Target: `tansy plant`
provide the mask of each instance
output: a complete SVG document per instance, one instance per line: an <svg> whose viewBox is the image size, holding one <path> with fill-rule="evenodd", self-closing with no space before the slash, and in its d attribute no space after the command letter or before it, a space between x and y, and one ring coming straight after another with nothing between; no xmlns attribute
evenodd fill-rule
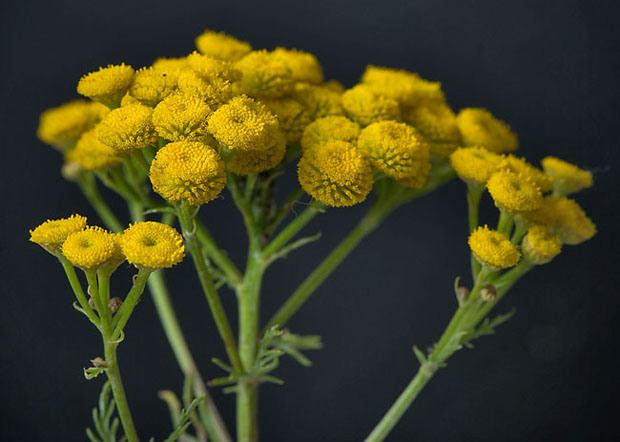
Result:
<svg viewBox="0 0 620 442"><path fill-rule="evenodd" d="M439 340L426 351L413 347L421 368L366 440L383 441L425 385L456 351L493 332L510 314L491 315L496 305L525 273L556 258L564 245L575 245L590 239L597 230L576 201L568 196L592 185L592 173L552 156L542 160L542 170L512 153L518 149L518 138L508 125L480 107L452 111L438 82L428 81L413 72L369 65L356 85L347 89L336 81L324 79L321 66L313 54L293 49L255 50L249 44L227 35L208 31L196 38L197 51L181 58L161 58L138 70L126 64L109 65L80 78L76 92L90 100L76 100L43 112L37 135L64 155L63 176L78 185L108 230L90 225L81 215L45 222L30 232L32 240L60 261L75 296L75 308L86 316L103 338L103 356L95 357L85 372L87 380L103 374L108 377L98 409L93 412L95 430L86 432L92 441L139 440L121 378L116 349L126 340L124 330L147 284L159 317L186 381L181 400L171 392L161 393L171 412L174 430L167 440L204 441L232 441L206 385L237 395L236 434L238 442L258 441L259 389L263 383L282 383L276 375L279 359L287 354L306 366L311 364L304 352L322 347L318 336L299 336L285 329L287 322L349 254L397 208L431 192L457 175L466 185L470 238L466 241L471 251L471 285L455 279L456 311ZM362 203L371 200L359 222L316 267L267 321L261 321L261 283L268 268L277 260L318 239L319 235L298 238L299 232L324 211ZM224 371L222 376L205 383L185 339L162 270L180 263L189 254L225 351L212 361ZM247 259L243 269L231 260L199 217L226 190L241 214L248 239ZM110 296L110 278L125 261L137 269L128 293L123 299ZM98 191L101 184L127 201L131 221L128 227L113 213ZM237 295L239 328L234 332L219 293L229 289ZM299 184L290 189L287 198L275 198L279 176L295 166ZM480 223L478 205L488 194L497 209L497 220Z"/></svg>

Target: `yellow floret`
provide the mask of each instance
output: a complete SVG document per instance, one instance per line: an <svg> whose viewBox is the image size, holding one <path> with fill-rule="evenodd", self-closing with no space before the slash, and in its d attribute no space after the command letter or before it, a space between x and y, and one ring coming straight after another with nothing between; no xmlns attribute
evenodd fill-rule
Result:
<svg viewBox="0 0 620 442"><path fill-rule="evenodd" d="M240 96L234 98L214 112L210 117L208 123L209 131L224 147L233 151L237 150L250 151L265 150L274 145L274 140L281 136L277 117L271 113L265 105L246 96Z"/></svg>
<svg viewBox="0 0 620 442"><path fill-rule="evenodd" d="M499 153L513 151L518 148L518 140L517 136L511 129L507 123L494 117L491 113L484 109L480 108L465 108L460 111L457 116L457 123L465 146L480 146L486 148L487 150Z"/></svg>
<svg viewBox="0 0 620 442"><path fill-rule="evenodd" d="M219 155L214 149L200 142L184 141L176 141L168 144L159 150L151 164L150 171L150 179L154 190L167 200L174 203L185 201L194 205L205 204L218 196L225 186L226 179L224 164Z"/></svg>
<svg viewBox="0 0 620 442"><path fill-rule="evenodd" d="M109 112L108 108L98 103L80 100L75 100L56 107L51 108L41 113L37 134L40 140L57 148L64 151L72 148L83 133L90 129L96 124Z"/></svg>
<svg viewBox="0 0 620 442"><path fill-rule="evenodd" d="M429 143L431 153L441 158L445 158L461 144L460 132L456 122L456 116L450 107L443 102L430 102L411 108L406 108L403 112L403 120L407 123L411 125L422 134Z"/></svg>
<svg viewBox="0 0 620 442"><path fill-rule="evenodd" d="M558 235L551 233L547 227L537 225L530 227L522 242L521 249L524 257L534 264L541 265L549 262L561 252L562 242Z"/></svg>
<svg viewBox="0 0 620 442"><path fill-rule="evenodd" d="M551 179L541 170L531 164L524 159L510 154L503 157L501 162L497 168L507 169L524 176L537 185L543 193L551 190L553 184Z"/></svg>
<svg viewBox="0 0 620 442"><path fill-rule="evenodd" d="M263 172L275 168L283 159L286 153L286 145L284 136L274 138L272 147L263 150L245 151L236 151L232 152L226 163L227 168L232 172L238 175L245 175Z"/></svg>
<svg viewBox="0 0 620 442"><path fill-rule="evenodd" d="M507 236L497 231L491 230L486 226L479 227L471 233L468 239L469 246L475 258L483 265L492 270L498 270L508 268L516 265L520 257L520 252Z"/></svg>
<svg viewBox="0 0 620 442"><path fill-rule="evenodd" d="M170 141L185 140L199 140L204 138L207 134L208 118L212 111L210 107L201 98L178 93L169 96L157 105L153 111L152 120L155 128L160 137Z"/></svg>
<svg viewBox="0 0 620 442"><path fill-rule="evenodd" d="M509 170L501 170L492 174L487 183L487 188L497 207L512 213L516 213L535 210L542 204L542 194L539 188L533 182L523 175L515 173Z"/></svg>
<svg viewBox="0 0 620 442"><path fill-rule="evenodd" d="M393 121L383 121L370 125L361 131L358 140L358 147L361 153L369 159L373 166L387 175L397 179L404 179L425 181L430 170L430 158L429 147L422 137L412 127L405 124Z"/></svg>
<svg viewBox="0 0 620 442"><path fill-rule="evenodd" d="M77 87L77 92L81 95L88 97L95 101L102 103L111 108L116 108L131 85L134 75L134 70L130 65L121 64L119 65L110 65L85 75L79 80Z"/></svg>
<svg viewBox="0 0 620 442"><path fill-rule="evenodd" d="M399 105L396 100L375 93L366 85L362 84L354 87L346 91L342 96L342 105L347 116L361 125L366 126L373 123L386 120L401 120L401 115Z"/></svg>
<svg viewBox="0 0 620 442"><path fill-rule="evenodd" d="M298 178L303 189L315 199L328 205L336 207L352 206L365 200L372 188L373 180L372 171L370 165L354 146L344 141L330 141L304 152L299 162L298 169Z"/></svg>
<svg viewBox="0 0 620 442"><path fill-rule="evenodd" d="M232 83L228 80L217 77L204 77L195 71L187 69L179 73L178 80L178 88L183 94L196 96L202 99L210 106L215 108L230 99L233 95Z"/></svg>
<svg viewBox="0 0 620 442"><path fill-rule="evenodd" d="M272 53L276 60L283 61L290 70L293 80L303 82L314 84L319 84L323 82L323 70L316 56L308 52L293 49L289 49L278 47Z"/></svg>
<svg viewBox="0 0 620 442"><path fill-rule="evenodd" d="M88 227L81 231L73 233L67 237L62 246L62 253L73 265L84 270L95 270L105 264L119 264L124 259L117 239L116 234L111 233L99 227Z"/></svg>
<svg viewBox="0 0 620 442"><path fill-rule="evenodd" d="M162 223L149 221L134 223L124 231L121 236L120 241L122 251L128 262L139 268L153 269L168 268L177 264L183 260L185 254L183 240L180 234L172 227Z"/></svg>
<svg viewBox="0 0 620 442"><path fill-rule="evenodd" d="M152 109L143 105L136 104L116 109L110 112L96 127L95 133L99 141L115 149L120 152L142 148L155 143L157 139L157 134L152 122Z"/></svg>
<svg viewBox="0 0 620 442"><path fill-rule="evenodd" d="M307 126L304 131L301 141L301 145L302 149L307 150L313 146L322 144L328 141L339 140L355 144L360 132L360 126L356 123L343 116L331 116L318 119Z"/></svg>
<svg viewBox="0 0 620 442"><path fill-rule="evenodd" d="M235 61L240 59L251 51L253 47L248 43L226 34L212 31L206 31L198 36L195 41L196 46L199 51L204 54L222 60Z"/></svg>
<svg viewBox="0 0 620 442"><path fill-rule="evenodd" d="M343 91L330 88L326 84L319 86L302 83L297 83L292 93L292 97L306 108L307 112L312 120L328 116L344 114L341 97Z"/></svg>
<svg viewBox="0 0 620 442"><path fill-rule="evenodd" d="M162 57L157 59L152 63L151 67L158 70L162 70L172 72L175 77L178 75L178 72L187 67L187 57L169 58Z"/></svg>
<svg viewBox="0 0 620 442"><path fill-rule="evenodd" d="M133 82L128 92L129 95L137 100L141 103L153 108L161 101L174 92L177 87L177 82L178 72L175 70L160 68L149 67L138 70L135 75Z"/></svg>
<svg viewBox="0 0 620 442"><path fill-rule="evenodd" d="M185 62L187 67L197 73L201 77L207 79L212 79L216 78L233 82L239 80L241 77L241 72L235 68L234 64L228 61L221 60L205 55L199 54L198 52L194 52L186 57Z"/></svg>
<svg viewBox="0 0 620 442"><path fill-rule="evenodd" d="M455 172L463 181L481 184L485 184L493 173L496 171L498 166L502 160L501 156L495 153L489 151L481 147L469 147L465 148L459 148L450 155L450 161Z"/></svg>
<svg viewBox="0 0 620 442"><path fill-rule="evenodd" d="M596 233L596 226L590 219L576 201L564 197L556 196L549 196L544 198L543 203L537 210L524 214L527 220L532 223L546 226L559 236L564 244L575 245L592 238Z"/></svg>
<svg viewBox="0 0 620 442"><path fill-rule="evenodd" d="M89 170L98 170L116 166L120 164L122 160L116 150L100 142L96 136L94 129L84 133L77 142L76 147L68 152L66 156L67 160L78 164L82 169Z"/></svg>
<svg viewBox="0 0 620 442"><path fill-rule="evenodd" d="M439 82L432 82L424 79L415 73L404 70L368 65L362 77L362 83L366 85L375 93L395 100L401 104L407 106L416 106L424 102L443 102L445 99Z"/></svg>
<svg viewBox="0 0 620 442"><path fill-rule="evenodd" d="M310 115L305 107L295 99L286 97L287 98L269 99L265 99L261 100L277 118L279 123L280 128L288 143L295 143L299 142L303 132L307 125L312 121Z"/></svg>
<svg viewBox="0 0 620 442"><path fill-rule="evenodd" d="M235 65L242 73L242 77L239 83L240 91L250 96L262 98L277 98L282 97L288 94L292 91L294 83L291 71L286 63L278 59L272 54L264 50L253 51L238 61Z"/></svg>
<svg viewBox="0 0 620 442"><path fill-rule="evenodd" d="M548 156L542 160L541 164L545 173L552 178L554 190L559 194L566 195L577 192L583 189L591 187L593 184L592 172L582 169L575 165L552 156Z"/></svg>
<svg viewBox="0 0 620 442"><path fill-rule="evenodd" d="M86 217L75 214L69 217L55 220L48 220L29 232L30 234L30 241L36 243L52 253L56 253L70 234L83 230L87 225L87 221Z"/></svg>

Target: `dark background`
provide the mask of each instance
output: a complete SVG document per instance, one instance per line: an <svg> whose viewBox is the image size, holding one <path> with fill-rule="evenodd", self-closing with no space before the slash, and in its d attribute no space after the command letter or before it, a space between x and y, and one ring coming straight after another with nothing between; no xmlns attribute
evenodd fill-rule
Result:
<svg viewBox="0 0 620 442"><path fill-rule="evenodd" d="M459 352L421 395L390 437L395 441L617 441L619 308L618 245L618 142L620 51L617 27L620 9L617 2L561 1L401 1L336 0L251 2L219 1L13 1L0 4L1 87L0 118L2 180L0 310L0 439L8 441L82 441L101 382L84 380L81 369L100 352L98 337L87 322L72 309L66 281L55 260L27 241L28 230L43 220L79 211L97 219L75 188L60 177L61 156L34 138L39 111L74 97L76 80L97 66L124 61L140 67L158 56L179 56L193 50L193 38L206 27L227 31L259 47L290 46L315 52L322 61L327 77L353 84L367 63L403 67L442 82L453 107L484 106L511 123L520 136L523 154L536 161L551 153L593 169L597 186L577 197L600 228L598 236L578 248L569 246L556 261L536 270L517 286L501 308L517 307L517 315L494 336L480 340L473 351ZM315 366L309 370L286 360L277 374L287 381L283 387L269 385L262 389L261 430L265 441L359 441L366 435L418 368L410 345L430 345L439 335L456 305L451 290L453 277L467 272L464 187L455 181L428 198L400 210L362 244L289 324L294 332L322 334L326 348L312 355ZM167 411L155 394L162 388L179 390L182 380L148 296L132 318L120 355L129 397L141 434L162 438L169 430ZM331 210L307 230L324 232L323 239L268 272L263 305L268 316L353 224L364 208ZM224 354L188 261L169 273L176 306L194 353L208 379L222 374L207 359ZM240 221L226 197L202 209L208 224L239 263L245 247ZM227 419L233 423L233 398L213 391ZM234 312L234 297L225 292L226 304Z"/></svg>

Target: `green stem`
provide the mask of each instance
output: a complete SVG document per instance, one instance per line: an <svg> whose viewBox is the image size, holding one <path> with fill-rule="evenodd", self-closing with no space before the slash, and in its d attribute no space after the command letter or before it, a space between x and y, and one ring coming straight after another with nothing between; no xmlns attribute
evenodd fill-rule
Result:
<svg viewBox="0 0 620 442"><path fill-rule="evenodd" d="M78 184L82 192L103 222L111 231L119 232L123 230L123 226L122 225L106 203L98 190L95 178L92 172L85 172L79 177Z"/></svg>
<svg viewBox="0 0 620 442"><path fill-rule="evenodd" d="M467 188L468 217L469 231L471 233L479 226L479 205L484 188L479 183L468 183ZM472 277L472 281L475 281L480 269L480 264L471 253L470 260L470 264Z"/></svg>
<svg viewBox="0 0 620 442"><path fill-rule="evenodd" d="M497 230L502 233L503 233L509 237L511 236L512 229L514 222L514 216L507 211L503 209L498 209L500 210L500 214L497 226Z"/></svg>
<svg viewBox="0 0 620 442"><path fill-rule="evenodd" d="M119 339L143 292L150 274L152 270L141 268L134 279L133 285L127 295L120 308L114 317L113 324L113 330L111 336L113 340Z"/></svg>
<svg viewBox="0 0 620 442"><path fill-rule="evenodd" d="M319 213L324 210L324 206L320 203L313 201L307 208L281 231L264 249L264 255L267 259L282 248Z"/></svg>
<svg viewBox="0 0 620 442"><path fill-rule="evenodd" d="M209 231L203 223L196 219L196 233L198 239L208 255L219 268L219 269L223 271L229 283L234 287L240 284L242 277L240 271L223 250L219 247Z"/></svg>
<svg viewBox="0 0 620 442"><path fill-rule="evenodd" d="M100 321L97 315L90 306L74 268L62 254L58 254L58 258L64 270L73 292L80 306L92 323L99 327Z"/></svg>

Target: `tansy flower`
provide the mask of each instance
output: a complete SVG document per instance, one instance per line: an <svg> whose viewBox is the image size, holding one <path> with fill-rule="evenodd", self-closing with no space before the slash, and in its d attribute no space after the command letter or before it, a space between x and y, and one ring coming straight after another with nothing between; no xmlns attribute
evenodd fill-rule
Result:
<svg viewBox="0 0 620 442"><path fill-rule="evenodd" d="M197 48L201 53L217 59L232 61L239 60L253 49L250 44L244 41L239 40L227 34L211 31L205 31L194 40Z"/></svg>
<svg viewBox="0 0 620 442"><path fill-rule="evenodd" d="M546 226L559 236L563 243L571 245L575 245L583 242L593 237L596 233L596 226L590 219L576 201L564 197L554 196L549 196L544 198L542 205L536 210L524 214L527 220L532 223Z"/></svg>
<svg viewBox="0 0 620 442"><path fill-rule="evenodd" d="M218 77L212 77L204 76L193 70L187 69L180 72L177 81L179 90L184 94L190 96L197 96L203 100L212 107L216 107L230 99L233 95L233 89L232 84L229 80Z"/></svg>
<svg viewBox="0 0 620 442"><path fill-rule="evenodd" d="M372 188L373 180L372 171L369 164L352 144L342 141L330 141L304 152L298 164L298 178L303 189L315 199L330 206L338 207L351 206L364 201Z"/></svg>
<svg viewBox="0 0 620 442"><path fill-rule="evenodd" d="M521 249L523 254L526 259L535 264L541 265L549 262L561 252L562 242L558 235L551 233L547 227L536 225L530 227L522 242Z"/></svg>
<svg viewBox="0 0 620 442"><path fill-rule="evenodd" d="M134 70L130 65L121 64L119 65L110 65L85 75L79 80L77 87L77 92L81 95L88 97L95 101L100 102L111 108L117 107L121 99L125 94L131 85L134 75Z"/></svg>
<svg viewBox="0 0 620 442"><path fill-rule="evenodd" d="M218 153L210 147L200 142L178 141L166 145L158 151L150 166L150 179L154 190L167 200L174 203L184 201L194 205L205 204L218 196L224 188L226 180L224 165Z"/></svg>
<svg viewBox="0 0 620 442"><path fill-rule="evenodd" d="M342 105L347 116L361 125L366 126L375 122L386 120L400 120L401 116L400 109L397 101L384 96L378 95L367 86L362 84L354 87L346 91L342 96Z"/></svg>
<svg viewBox="0 0 620 442"><path fill-rule="evenodd" d="M429 143L431 153L441 158L445 158L459 146L461 142L459 130L456 121L456 116L450 107L443 102L429 102L422 105L411 108L405 108L403 111L403 120L420 132Z"/></svg>
<svg viewBox="0 0 620 442"><path fill-rule="evenodd" d="M73 233L67 237L62 246L62 253L73 265L84 270L95 270L105 264L118 265L124 259L117 240L117 235L109 232L99 227L87 227L86 229Z"/></svg>
<svg viewBox="0 0 620 442"><path fill-rule="evenodd" d="M264 50L252 52L236 62L235 66L242 72L242 77L239 83L240 91L253 97L268 98L278 98L287 95L292 91L294 83L291 71L286 63L277 58L272 54Z"/></svg>
<svg viewBox="0 0 620 442"><path fill-rule="evenodd" d="M322 144L328 141L339 140L355 144L360 132L360 128L358 124L343 116L330 116L318 119L307 126L304 131L301 141L302 149L307 150L313 146Z"/></svg>
<svg viewBox="0 0 620 442"><path fill-rule="evenodd" d="M63 151L72 148L83 133L90 129L104 117L110 110L101 104L80 100L75 100L56 107L51 108L41 113L37 134L40 140L57 148Z"/></svg>
<svg viewBox="0 0 620 442"><path fill-rule="evenodd" d="M531 181L526 177L508 170L501 170L492 174L487 183L487 188L497 207L512 213L516 213L534 210L538 208L542 203L542 194L539 188Z"/></svg>
<svg viewBox="0 0 620 442"><path fill-rule="evenodd" d="M48 220L29 232L30 234L30 241L35 243L41 246L51 253L58 252L63 243L70 234L83 230L87 225L87 221L86 217L75 214L69 217L55 220Z"/></svg>
<svg viewBox="0 0 620 442"><path fill-rule="evenodd" d="M480 146L497 153L513 151L518 148L518 140L517 136L505 122L494 117L491 113L484 109L480 108L465 108L460 111L457 116L457 123L465 146Z"/></svg>
<svg viewBox="0 0 620 442"><path fill-rule="evenodd" d="M429 147L420 135L411 127L403 123L392 121L383 121L370 125L361 131L358 140L358 149L365 156L370 159L372 165L387 175L397 179L421 177L424 181L430 169L430 158Z"/></svg>
<svg viewBox="0 0 620 442"><path fill-rule="evenodd" d="M152 110L146 106L137 104L119 108L112 111L98 124L95 130L96 137L103 143L115 149L120 152L142 148L155 143L157 139L157 135L152 122Z"/></svg>
<svg viewBox="0 0 620 442"><path fill-rule="evenodd" d="M503 157L501 162L497 168L507 169L524 176L537 185L543 193L551 190L553 184L551 178L545 174L545 173L522 158L517 157L511 154L510 154Z"/></svg>
<svg viewBox="0 0 620 442"><path fill-rule="evenodd" d="M182 237L175 229L168 225L161 223L148 221L146 222L140 222L130 225L122 234L120 240L121 249L128 262L139 268L156 269L172 267L182 261L185 255L183 241Z"/></svg>
<svg viewBox="0 0 620 442"><path fill-rule="evenodd" d="M175 141L184 139L193 140L198 140L204 138L207 133L207 119L211 112L211 108L204 101L197 97L178 93L169 96L157 105L153 111L152 120L155 128L159 136L167 140Z"/></svg>
<svg viewBox="0 0 620 442"><path fill-rule="evenodd" d="M171 58L162 57L157 59L152 63L151 67L157 70L172 72L175 79L178 74L178 72L187 67L187 57L183 57Z"/></svg>
<svg viewBox="0 0 620 442"><path fill-rule="evenodd" d="M246 96L240 96L234 98L218 109L209 117L208 124L209 131L226 149L249 151L266 150L274 144L274 139L281 136L277 117L271 113L265 105Z"/></svg>
<svg viewBox="0 0 620 442"><path fill-rule="evenodd" d="M78 141L75 148L67 152L66 157L68 161L76 163L83 169L88 170L97 170L115 166L121 163L121 159L116 150L100 142L96 136L93 129L84 133Z"/></svg>
<svg viewBox="0 0 620 442"><path fill-rule="evenodd" d="M135 74L133 82L129 89L128 94L143 104L153 107L176 90L178 72L174 70L150 67L138 70Z"/></svg>
<svg viewBox="0 0 620 442"><path fill-rule="evenodd" d="M585 188L590 188L593 184L592 173L568 162L562 160L556 157L548 156L541 161L542 166L545 173L552 178L554 190L560 194L566 195L577 192Z"/></svg>
<svg viewBox="0 0 620 442"><path fill-rule="evenodd" d="M185 62L186 66L201 76L201 77L209 79L216 78L233 82L239 80L241 77L241 72L235 68L233 63L197 53L196 51L186 57Z"/></svg>
<svg viewBox="0 0 620 442"><path fill-rule="evenodd" d="M510 240L506 235L497 231L491 230L486 226L479 227L471 233L468 239L469 246L475 258L483 265L494 271L515 266L519 260L520 253L516 246Z"/></svg>
<svg viewBox="0 0 620 442"><path fill-rule="evenodd" d="M322 87L332 91L340 94L344 93L345 89L346 89L340 81L332 79L326 81L321 85Z"/></svg>
<svg viewBox="0 0 620 442"><path fill-rule="evenodd" d="M481 184L485 184L493 173L495 172L502 159L500 155L489 151L481 147L468 147L466 148L457 148L450 156L450 161L452 166L456 173L463 181Z"/></svg>
<svg viewBox="0 0 620 442"><path fill-rule="evenodd" d="M299 102L292 98L285 97L276 99L261 99L262 103L266 105L272 113L276 115L281 129L288 143L298 143L305 128L312 120L310 115L305 107Z"/></svg>
<svg viewBox="0 0 620 442"><path fill-rule="evenodd" d="M418 105L423 102L443 102L445 99L439 82L433 82L425 80L415 73L402 70L368 65L363 75L361 82L366 85L375 93L392 99L403 105L412 107Z"/></svg>
<svg viewBox="0 0 620 442"><path fill-rule="evenodd" d="M344 114L341 97L342 91L328 87L326 84L319 86L302 83L296 84L292 93L292 97L306 108L307 112L312 120L327 116Z"/></svg>
<svg viewBox="0 0 620 442"><path fill-rule="evenodd" d="M289 49L278 47L272 53L274 58L284 63L290 70L293 80L303 82L314 84L319 84L323 82L323 70L317 58L312 54L307 52L294 49Z"/></svg>
<svg viewBox="0 0 620 442"><path fill-rule="evenodd" d="M268 149L249 151L233 151L227 160L226 165L227 169L238 175L246 175L266 171L275 168L283 159L286 153L286 146L284 136L274 138L274 144Z"/></svg>

